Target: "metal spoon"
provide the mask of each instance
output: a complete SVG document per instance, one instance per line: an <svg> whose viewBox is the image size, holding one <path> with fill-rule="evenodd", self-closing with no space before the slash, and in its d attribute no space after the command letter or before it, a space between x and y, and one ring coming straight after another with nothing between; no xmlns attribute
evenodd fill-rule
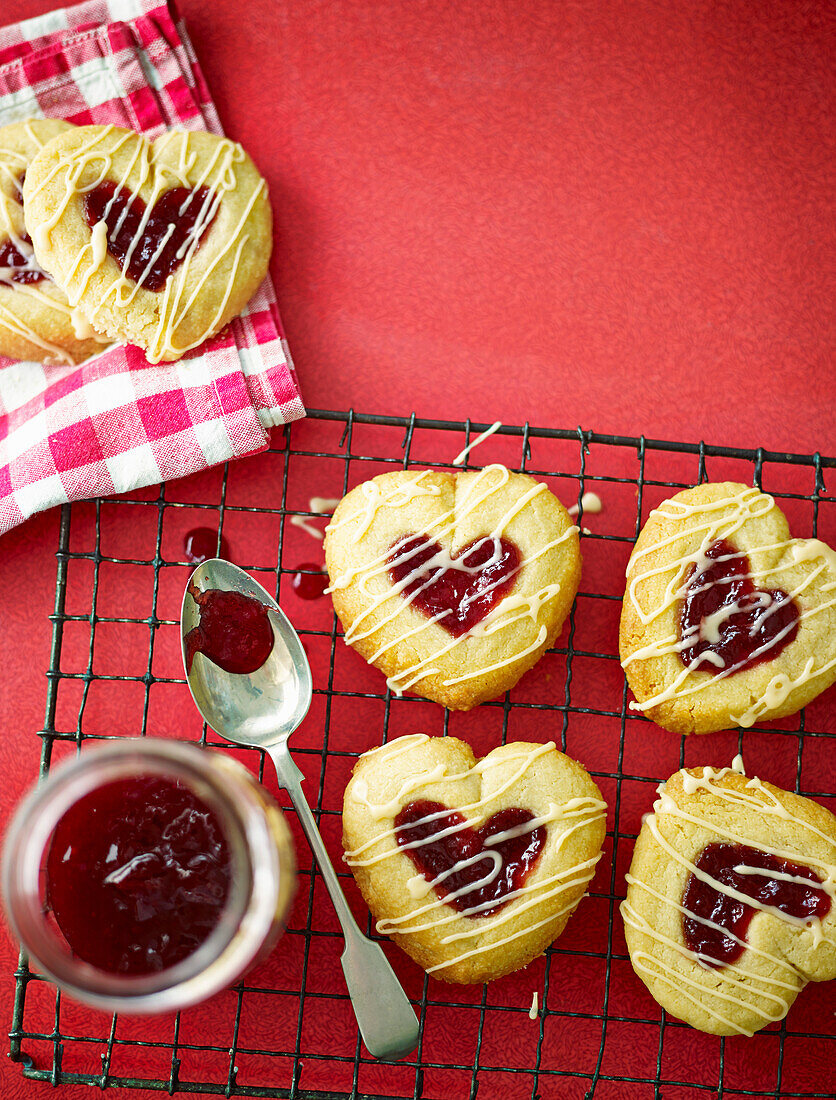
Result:
<svg viewBox="0 0 836 1100"><path fill-rule="evenodd" d="M408 999L379 944L368 939L360 931L352 915L301 787L303 775L290 756L287 741L308 711L312 696L312 675L306 655L295 630L272 597L249 574L229 562L218 558L205 561L193 573L183 599L181 618L181 643L186 666L184 636L199 623L200 610L190 591L214 589L240 592L266 605L275 640L271 654L261 668L247 676L228 673L197 652L186 676L192 696L206 723L228 741L267 750L275 765L280 785L287 790L314 855L342 927L345 943L341 962L355 1015L366 1047L378 1059L397 1059L416 1048L420 1027Z"/></svg>

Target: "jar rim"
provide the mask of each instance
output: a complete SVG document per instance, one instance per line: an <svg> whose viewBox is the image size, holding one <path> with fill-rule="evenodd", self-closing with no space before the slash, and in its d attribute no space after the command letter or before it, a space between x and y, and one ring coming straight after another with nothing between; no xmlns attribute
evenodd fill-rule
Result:
<svg viewBox="0 0 836 1100"><path fill-rule="evenodd" d="M79 999L106 1009L136 1013L170 1011L200 1001L234 982L250 966L273 927L279 902L281 867L277 848L251 773L230 756L191 744L142 736L91 746L51 771L20 803L6 836L2 862L2 886L8 917L17 937L41 972ZM217 925L197 949L173 966L149 975L114 975L71 955L47 920L41 893L43 860L57 823L80 798L107 783L139 774L155 774L181 780L218 815L229 847L231 860L230 890Z"/></svg>

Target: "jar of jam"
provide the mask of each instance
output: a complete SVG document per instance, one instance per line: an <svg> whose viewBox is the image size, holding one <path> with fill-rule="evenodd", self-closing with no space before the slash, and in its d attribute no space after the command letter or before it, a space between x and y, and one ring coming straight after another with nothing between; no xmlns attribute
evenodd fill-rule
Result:
<svg viewBox="0 0 836 1100"><path fill-rule="evenodd" d="M9 829L3 855L3 890L10 923L37 968L77 999L111 1011L141 1013L176 1011L210 996L238 980L248 968L271 949L279 935L295 890L295 858L290 830L278 806L242 765L225 754L176 742L147 738L120 741L89 749L57 768L21 803Z"/></svg>

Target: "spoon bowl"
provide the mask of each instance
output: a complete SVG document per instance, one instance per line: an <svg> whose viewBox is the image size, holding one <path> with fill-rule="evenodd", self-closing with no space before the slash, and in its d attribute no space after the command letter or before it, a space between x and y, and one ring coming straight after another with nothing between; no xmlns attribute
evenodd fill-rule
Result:
<svg viewBox="0 0 836 1100"><path fill-rule="evenodd" d="M415 1048L419 1039L419 1024L408 999L379 944L362 935L352 915L302 789L303 774L292 759L287 744L289 736L307 714L313 694L310 665L296 632L271 595L246 572L222 559L213 558L196 567L187 585L181 611L181 644L187 682L196 705L209 726L231 743L261 748L270 755L276 767L279 784L287 790L340 921L346 942L340 961L362 1038L374 1058L399 1059ZM260 667L248 673L227 672L199 649L191 655L186 637L200 625L201 611L200 596L212 590L237 593L264 606L273 634L272 648Z"/></svg>
<svg viewBox="0 0 836 1100"><path fill-rule="evenodd" d="M193 573L183 599L181 621L183 638L199 624L200 608L191 593L213 589L238 592L265 605L273 632L274 646L265 663L253 673L243 675L226 672L200 652L196 653L187 678L195 703L209 725L223 737L236 743L265 748L290 735L307 714L312 698L312 674L303 646L292 625L269 593L245 571L222 559L210 559L198 566Z"/></svg>

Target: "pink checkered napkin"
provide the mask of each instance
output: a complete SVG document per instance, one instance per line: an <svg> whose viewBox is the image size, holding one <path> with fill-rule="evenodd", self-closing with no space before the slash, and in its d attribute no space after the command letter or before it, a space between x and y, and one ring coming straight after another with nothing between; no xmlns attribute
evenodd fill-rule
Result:
<svg viewBox="0 0 836 1100"><path fill-rule="evenodd" d="M280 321L272 283L268 277L245 311L216 337L175 364L150 365L136 346L115 346L79 367L47 367L0 358L0 533L34 513L69 500L119 493L184 475L266 447L268 429L304 416L304 409ZM153 140L171 126L223 133L183 23L176 23L164 0L90 0L81 4L0 29L0 125L37 116L60 117L77 124L111 123L135 129Z"/></svg>

